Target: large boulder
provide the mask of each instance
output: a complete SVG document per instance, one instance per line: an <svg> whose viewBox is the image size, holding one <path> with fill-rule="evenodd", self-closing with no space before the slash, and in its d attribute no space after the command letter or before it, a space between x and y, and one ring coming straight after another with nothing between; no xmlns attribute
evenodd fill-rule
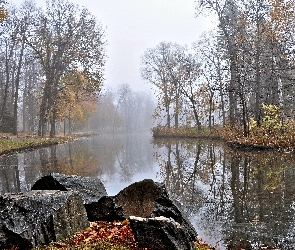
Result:
<svg viewBox="0 0 295 250"><path fill-rule="evenodd" d="M123 208L120 206L118 206L116 198L113 196L104 196L106 197L102 197L99 201L88 204L84 204L87 214L89 221L96 221L103 220L107 221L122 220L126 219Z"/></svg>
<svg viewBox="0 0 295 250"><path fill-rule="evenodd" d="M188 220L183 215L177 206L168 196L165 186L150 179L148 179L134 183L119 192L116 196L104 197L99 201L85 206L87 211L88 217L90 221L103 220L119 220L133 218L132 216L146 218L146 219L139 222L132 222L131 224L137 241L144 247L153 248L145 244L150 241L150 237L158 238L159 233L154 230L154 227L161 227L158 229L166 235L167 240L171 240L171 245L178 245L173 243L174 242L183 241L184 236L191 245L193 241L197 241L197 234L194 228ZM138 228L144 228L147 233L145 234L137 234L137 230L142 231ZM165 218L163 221L153 220L158 217ZM176 228L171 222L172 221L178 225ZM146 230L150 227L150 231L146 231ZM186 250L191 248L182 248Z"/></svg>
<svg viewBox="0 0 295 250"><path fill-rule="evenodd" d="M135 182L121 191L115 196L110 196L102 197L99 201L88 204L85 205L87 211L88 217L90 221L106 220L110 221L117 220L122 220L126 219L130 216L146 217L151 216L155 206L155 202L161 195L163 191L163 187L156 183L152 180L144 180L140 182Z"/></svg>
<svg viewBox="0 0 295 250"><path fill-rule="evenodd" d="M175 222L172 218L167 218L162 216L158 217L150 218L144 218L140 217L130 216L129 218L130 224L134 233L136 241L139 243L139 247L144 248L148 248L158 250L167 250L165 249L174 250L195 250L196 248L194 243L191 239L191 235L189 235L187 231L182 228L179 223Z"/></svg>
<svg viewBox="0 0 295 250"><path fill-rule="evenodd" d="M56 190L67 191L71 190L79 192L83 200L84 204L90 204L97 201L102 197L107 195L106 189L100 179L93 177L84 177L73 175L67 175L56 173L52 173L52 174L45 176L36 181L30 190Z"/></svg>
<svg viewBox="0 0 295 250"><path fill-rule="evenodd" d="M14 247L21 249L31 249L40 245L49 243L66 237L89 226L86 211L81 197L77 192L69 191L31 191L24 193L14 194L10 193L0 196L0 249L10 249Z"/></svg>

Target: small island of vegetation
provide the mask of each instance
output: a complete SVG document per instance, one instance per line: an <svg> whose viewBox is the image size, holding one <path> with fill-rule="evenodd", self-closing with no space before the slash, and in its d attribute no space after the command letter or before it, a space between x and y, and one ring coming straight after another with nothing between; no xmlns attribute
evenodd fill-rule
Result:
<svg viewBox="0 0 295 250"><path fill-rule="evenodd" d="M225 126L217 125L210 127L202 127L200 128L188 126L183 126L176 128L172 127L158 126L152 129L152 133L155 138L160 137L169 137L192 138L201 138L218 139L226 141L228 145L236 148L247 149L272 150L294 150L295 146L295 123L293 119L284 123L283 124L280 109L276 106L263 104L264 115L262 120L259 123L251 117L249 124L247 124L246 130L241 129L243 125L239 124L234 126L226 125Z"/></svg>

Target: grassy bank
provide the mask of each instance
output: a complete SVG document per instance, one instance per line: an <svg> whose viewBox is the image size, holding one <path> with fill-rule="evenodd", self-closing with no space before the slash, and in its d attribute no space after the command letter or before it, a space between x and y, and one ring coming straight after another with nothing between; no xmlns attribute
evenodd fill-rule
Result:
<svg viewBox="0 0 295 250"><path fill-rule="evenodd" d="M202 137L205 138L209 138L222 139L222 135L220 134L222 130L222 128L218 126L216 126L210 130L209 128L203 128L199 130L195 127L184 126L176 129L177 128L173 128L161 127L159 126L152 129L152 131L153 137L157 138L164 137L168 137L189 138L198 138Z"/></svg>
<svg viewBox="0 0 295 250"><path fill-rule="evenodd" d="M34 149L62 143L75 139L75 137L62 137L48 138L44 138L33 136L19 136L21 137L13 136L8 134L2 135L0 138L0 155L9 154L16 152L20 152L21 151Z"/></svg>
<svg viewBox="0 0 295 250"><path fill-rule="evenodd" d="M205 127L199 130L195 127L181 127L177 129L174 128L158 127L152 129L153 137L156 138L165 137L194 138L204 138L217 139L224 140L229 146L242 149L277 150L281 149L284 150L295 150L295 121L290 121L282 125L270 124L259 126L250 124L249 130L247 135L245 136L242 125L230 126L223 126L217 125L210 129Z"/></svg>

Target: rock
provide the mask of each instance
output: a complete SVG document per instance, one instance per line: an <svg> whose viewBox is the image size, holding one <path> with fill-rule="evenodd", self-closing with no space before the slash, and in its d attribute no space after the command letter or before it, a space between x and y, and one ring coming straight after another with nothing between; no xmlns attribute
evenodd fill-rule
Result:
<svg viewBox="0 0 295 250"><path fill-rule="evenodd" d="M40 245L49 243L66 237L89 226L86 213L82 199L77 192L69 191L30 191L26 193L12 194L6 194L0 197L0 249L9 249L13 247L17 247L21 249L31 249Z"/></svg>
<svg viewBox="0 0 295 250"><path fill-rule="evenodd" d="M82 197L84 204L89 204L93 202L97 202L100 198L107 195L106 189L100 179L92 177L84 177L73 175L72 176L56 173L51 174L43 177L38 180L34 184L31 189L34 190L59 190L64 191L73 190L79 192Z"/></svg>
<svg viewBox="0 0 295 250"><path fill-rule="evenodd" d="M173 219L164 217L144 218L140 217L130 216L129 221L135 236L136 241L139 243L139 247L144 248L148 248L156 250L167 250L165 249L174 250L195 250L196 248L193 241L190 240L190 235L181 227L179 223L175 222Z"/></svg>
<svg viewBox="0 0 295 250"><path fill-rule="evenodd" d="M144 180L140 182L135 182L121 191L115 196L110 196L102 197L98 202L94 202L90 204L85 205L87 211L88 217L90 221L107 220L111 221L116 220L122 220L126 219L130 216L146 217L151 216L155 206L155 200L161 196L162 191L163 191L161 187L151 180Z"/></svg>
<svg viewBox="0 0 295 250"><path fill-rule="evenodd" d="M85 209L86 207L87 214L89 221L95 221L104 220L109 221L120 220L124 220L125 218L123 208L118 206L116 200L117 199L113 196L106 196L101 198L98 202L94 202L90 204L85 204Z"/></svg>
<svg viewBox="0 0 295 250"><path fill-rule="evenodd" d="M158 226L161 233L166 235L165 238L167 240L171 239L171 244L174 245L178 242L182 242L184 237L188 238L186 243L197 241L197 233L191 224L183 215L180 210L173 201L170 200L164 185L147 179L142 181L134 183L119 192L116 196L104 197L97 202L85 206L87 211L88 217L90 221L105 220L120 220L127 219L131 216L146 218L143 222L139 222L140 226L132 228L135 235L143 235L143 237L139 236L137 239L140 244L144 244L150 240L150 237L159 238L157 233L153 228L149 233L146 239L144 239L144 233L137 234L136 230L142 230L138 228L149 228L151 223L152 228ZM153 219L158 217L165 218L170 221L163 225L163 223ZM174 227L170 222L173 221L180 227ZM135 222L130 225L138 225ZM183 248L187 250L191 248Z"/></svg>
<svg viewBox="0 0 295 250"><path fill-rule="evenodd" d="M165 191L161 185L161 184L156 183L152 180L146 178L145 180L138 182L133 183L121 191L115 196L117 200L118 206L121 206L123 208L125 217L127 218L130 216L146 217L151 216L155 207L156 202L161 196Z"/></svg>
<svg viewBox="0 0 295 250"><path fill-rule="evenodd" d="M155 181L147 179L142 181L138 182L132 184L121 191L116 195L118 206L123 208L124 214L126 218L131 216L146 217L162 217L171 218L181 226L182 230L185 230L189 238L192 242L197 240L197 234L194 228L188 220L184 216L180 210L176 205L169 197L164 184L153 182Z"/></svg>

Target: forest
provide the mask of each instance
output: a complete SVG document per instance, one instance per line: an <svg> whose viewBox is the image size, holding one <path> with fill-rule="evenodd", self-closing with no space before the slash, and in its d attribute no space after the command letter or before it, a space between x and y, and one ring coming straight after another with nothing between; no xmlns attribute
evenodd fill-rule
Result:
<svg viewBox="0 0 295 250"><path fill-rule="evenodd" d="M142 56L141 73L142 77L154 90L157 102L154 114L155 123L158 128L194 128L197 132L207 128L211 129L216 126L236 128L242 137L250 137L254 134L281 134L294 127L294 96L295 90L294 61L295 43L294 39L295 17L295 0L249 0L245 1L221 0L199 0L195 2L195 15L205 15L215 18L216 28L205 33L191 45L184 45L162 41L156 47L147 49ZM25 1L20 8L12 6L7 7L3 1L1 5L0 44L1 55L0 66L0 128L1 132L9 132L28 131L44 137L48 132L52 138L58 132L78 129L82 126L95 131L94 120L101 121L96 124L100 129L120 127L127 131L151 127L150 117L153 98L143 93L135 93L127 83L120 85L117 90L103 90L105 63L107 59L106 51L107 35L101 24L88 10L63 0L52 0L47 3L46 9L41 9L32 1Z"/></svg>
<svg viewBox="0 0 295 250"><path fill-rule="evenodd" d="M211 128L217 124L224 126L238 127L241 136L249 137L254 128L272 130L278 129L282 132L290 127L294 128L294 107L295 79L294 62L295 42L294 38L295 24L295 2L279 0L248 0L244 1L222 0L198 0L196 4L196 15L213 15L216 19L216 29L206 33L198 40L190 46L185 46L171 42L161 42L158 46L146 50L142 58L142 67L141 72L144 79L154 87L158 102L155 115L158 119L158 126L163 128L196 127L199 132L203 127ZM255 131L261 133L267 131Z"/></svg>
<svg viewBox="0 0 295 250"><path fill-rule="evenodd" d="M147 94L134 92L127 83L119 85L118 89L104 89L104 70L106 59L106 33L101 24L87 9L79 7L67 1L54 0L47 3L47 8L44 10L38 7L34 1L24 1L21 7L2 4L1 10L0 43L1 56L0 65L0 132L17 134L20 130L44 137L49 132L51 137L61 133L69 134L73 131L87 129L92 131L101 130L122 130L127 131L151 128L151 117L154 107L152 97Z"/></svg>
<svg viewBox="0 0 295 250"><path fill-rule="evenodd" d="M92 110L103 80L103 70L105 62L105 36L104 31L100 25L87 9L79 9L75 5L65 1L53 1L48 4L46 10L39 9L33 1L25 1L20 8L9 6L8 15L1 23L0 38L0 46L1 54L0 66L1 70L0 85L1 104L0 109L0 117L1 131L17 133L18 123L22 118L22 130L35 132L40 136L44 136L49 128L51 137L55 136L57 122L76 117L82 118Z"/></svg>

